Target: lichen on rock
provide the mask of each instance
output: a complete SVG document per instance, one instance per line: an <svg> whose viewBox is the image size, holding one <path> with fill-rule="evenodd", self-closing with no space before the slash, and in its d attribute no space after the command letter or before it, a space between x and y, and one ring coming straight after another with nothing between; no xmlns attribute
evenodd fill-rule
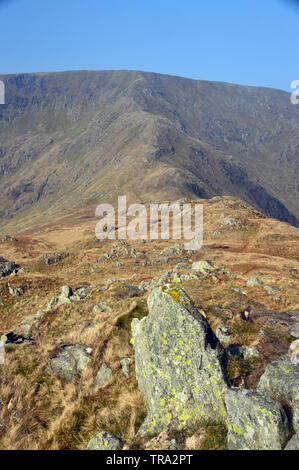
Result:
<svg viewBox="0 0 299 470"><path fill-rule="evenodd" d="M88 445L86 449L87 450L119 450L121 449L123 445L123 441L119 438L108 432L103 431L99 433L89 441Z"/></svg>
<svg viewBox="0 0 299 470"><path fill-rule="evenodd" d="M281 450L286 443L289 433L288 421L285 411L279 403L271 399L269 396L260 394L252 390L240 389L229 389L225 395L229 428L228 437L228 448L231 450Z"/></svg>
<svg viewBox="0 0 299 470"><path fill-rule="evenodd" d="M148 298L149 315L141 320L135 319L132 322L133 343L135 347L136 374L140 389L147 399L148 407L148 416L139 431L139 435L156 435L163 431L185 429L197 423L203 419L209 419L225 421L226 413L224 402L224 394L228 386L226 374L226 357L223 349L211 328L207 320L196 308L182 287L176 284L159 287L152 291Z"/></svg>
<svg viewBox="0 0 299 470"><path fill-rule="evenodd" d="M257 388L261 393L266 393L274 399L277 400L288 407L292 412L292 424L297 433L299 430L299 366L293 363L289 355L284 355L277 360L270 363L261 377Z"/></svg>

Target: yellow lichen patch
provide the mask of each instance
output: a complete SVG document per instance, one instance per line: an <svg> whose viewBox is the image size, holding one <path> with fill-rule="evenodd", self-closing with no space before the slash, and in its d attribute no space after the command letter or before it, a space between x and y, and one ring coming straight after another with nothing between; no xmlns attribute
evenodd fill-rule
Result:
<svg viewBox="0 0 299 470"><path fill-rule="evenodd" d="M242 433L239 427L235 424L233 424L233 431L238 434L241 435Z"/></svg>
<svg viewBox="0 0 299 470"><path fill-rule="evenodd" d="M181 287L174 284L171 284L166 286L162 286L161 289L162 292L167 294L172 297L174 301L180 304L187 304L187 295L185 291Z"/></svg>

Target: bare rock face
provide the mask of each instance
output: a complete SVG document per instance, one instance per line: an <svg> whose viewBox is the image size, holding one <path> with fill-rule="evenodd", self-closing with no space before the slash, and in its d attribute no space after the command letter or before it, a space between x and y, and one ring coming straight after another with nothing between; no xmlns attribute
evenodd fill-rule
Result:
<svg viewBox="0 0 299 470"><path fill-rule="evenodd" d="M251 390L241 389L229 389L226 394L225 397L229 427L228 438L228 448L231 450L281 450L287 441L289 433L288 420L285 411L279 403L273 400L268 395L263 395Z"/></svg>
<svg viewBox="0 0 299 470"><path fill-rule="evenodd" d="M135 346L136 375L140 389L147 399L148 407L148 416L139 431L139 435L158 435L161 431L186 429L204 418L222 421L226 421L226 412L224 404L224 394L228 387L228 382L226 376L225 352L211 329L207 319L195 308L192 302L183 289L174 284L154 289L148 298L149 315L141 320L133 319L132 324L133 342Z"/></svg>
<svg viewBox="0 0 299 470"><path fill-rule="evenodd" d="M13 273L18 267L13 261L9 261L0 256L0 279L1 279Z"/></svg>
<svg viewBox="0 0 299 470"><path fill-rule="evenodd" d="M257 389L259 392L266 393L273 398L286 405L292 410L292 423L294 428L298 433L299 429L299 365L292 362L289 355L284 355L277 360L270 363L261 377Z"/></svg>

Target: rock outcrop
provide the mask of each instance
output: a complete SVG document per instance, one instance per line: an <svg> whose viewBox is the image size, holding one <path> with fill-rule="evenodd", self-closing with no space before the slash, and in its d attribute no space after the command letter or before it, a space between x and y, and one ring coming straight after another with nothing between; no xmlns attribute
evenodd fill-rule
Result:
<svg viewBox="0 0 299 470"><path fill-rule="evenodd" d="M163 431L171 429L181 430L197 423L203 419L209 419L225 421L226 415L224 400L224 394L228 386L226 374L226 357L223 349L212 330L206 318L196 309L184 290L176 285L167 285L153 290L148 299L149 315L141 320L133 319L132 324L133 342L135 346L136 375L140 389L147 399L148 407L148 416L139 431L139 435L156 435Z"/></svg>
<svg viewBox="0 0 299 470"><path fill-rule="evenodd" d="M1 279L17 271L18 265L17 265L12 261L7 260L0 256L0 279Z"/></svg>
<svg viewBox="0 0 299 470"><path fill-rule="evenodd" d="M111 369L105 364L103 364L98 371L95 381L94 388L95 391L100 387L105 384L106 381L111 377L112 373Z"/></svg>

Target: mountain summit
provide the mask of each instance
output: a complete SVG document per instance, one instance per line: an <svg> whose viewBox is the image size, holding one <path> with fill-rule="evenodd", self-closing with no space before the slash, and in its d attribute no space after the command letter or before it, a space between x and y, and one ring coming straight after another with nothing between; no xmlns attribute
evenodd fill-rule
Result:
<svg viewBox="0 0 299 470"><path fill-rule="evenodd" d="M94 211L97 204L114 200L119 195L124 194L135 202L154 200L175 200L181 197L206 198L226 194L242 199L269 216L299 227L298 181L299 171L299 106L291 105L289 93L277 90L197 80L137 71L69 71L71 72L1 75L6 87L6 104L0 106L0 226L14 228L51 220L59 215L86 210Z"/></svg>

